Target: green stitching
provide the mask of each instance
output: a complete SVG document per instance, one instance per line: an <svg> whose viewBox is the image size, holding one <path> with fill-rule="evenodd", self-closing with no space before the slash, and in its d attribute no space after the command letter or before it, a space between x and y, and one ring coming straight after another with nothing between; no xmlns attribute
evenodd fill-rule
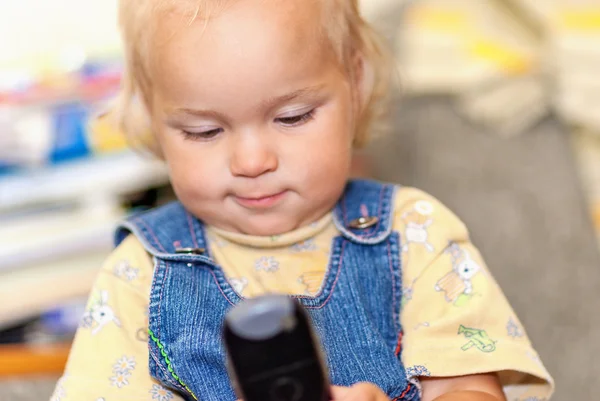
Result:
<svg viewBox="0 0 600 401"><path fill-rule="evenodd" d="M172 367L170 359L168 357L163 345L150 329L148 329L148 333L153 342L157 345L167 365L167 370L171 373L172 377L188 391L196 401L198 400L194 393L192 391L175 373Z"/></svg>

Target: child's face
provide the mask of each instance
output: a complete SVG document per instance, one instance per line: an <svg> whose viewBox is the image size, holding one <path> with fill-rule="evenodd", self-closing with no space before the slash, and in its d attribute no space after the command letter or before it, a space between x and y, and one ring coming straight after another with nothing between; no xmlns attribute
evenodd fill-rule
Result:
<svg viewBox="0 0 600 401"><path fill-rule="evenodd" d="M356 111L360 102L348 78L328 44L322 29L319 1L295 0L245 0L231 3L224 11L212 16L208 22L196 21L189 26L182 26L182 16L164 17L154 42L167 38L155 49L151 71L153 86L151 109L159 144L170 170L172 182L178 197L188 210L207 223L226 230L255 235L276 235L312 223L330 210L338 199L348 178Z"/></svg>

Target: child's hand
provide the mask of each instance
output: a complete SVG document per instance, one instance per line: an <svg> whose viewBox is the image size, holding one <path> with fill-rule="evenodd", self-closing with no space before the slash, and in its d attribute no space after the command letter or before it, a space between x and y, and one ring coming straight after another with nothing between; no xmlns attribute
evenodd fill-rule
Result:
<svg viewBox="0 0 600 401"><path fill-rule="evenodd" d="M346 387L332 386L332 391L333 401L389 401L389 399L385 393L375 385L371 383L358 383L351 387ZM236 401L244 401L239 399Z"/></svg>
<svg viewBox="0 0 600 401"><path fill-rule="evenodd" d="M333 401L389 401L389 399L383 391L375 385L371 383L358 383L351 387L341 387L333 386L332 391Z"/></svg>

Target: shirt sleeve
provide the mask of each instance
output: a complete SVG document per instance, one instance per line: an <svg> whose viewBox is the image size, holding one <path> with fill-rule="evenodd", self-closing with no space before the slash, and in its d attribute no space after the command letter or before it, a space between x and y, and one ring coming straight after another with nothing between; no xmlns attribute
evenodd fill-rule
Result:
<svg viewBox="0 0 600 401"><path fill-rule="evenodd" d="M396 202L395 225L402 235L403 293L401 320L403 329L402 358L410 380L418 384L418 378L423 376L446 377L494 372L498 373L509 400L537 400L548 399L553 391L553 381L530 342L524 329L469 237L466 227L456 216L434 198L418 190L408 188L399 190Z"/></svg>
<svg viewBox="0 0 600 401"><path fill-rule="evenodd" d="M149 354L147 340L149 292L153 273L153 265L149 256L136 238L131 235L111 254L101 269L94 285L81 323L74 340L65 372L57 384L51 401L78 401L149 400L170 401L183 400L179 396L162 386L151 378L148 365Z"/></svg>

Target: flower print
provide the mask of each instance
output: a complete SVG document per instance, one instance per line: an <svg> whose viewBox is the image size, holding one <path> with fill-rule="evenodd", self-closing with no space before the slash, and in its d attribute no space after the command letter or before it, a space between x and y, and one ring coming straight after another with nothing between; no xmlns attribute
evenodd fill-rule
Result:
<svg viewBox="0 0 600 401"><path fill-rule="evenodd" d="M128 261L122 260L116 264L113 268L113 273L115 276L128 281L132 281L136 279L139 273L139 269L132 267Z"/></svg>
<svg viewBox="0 0 600 401"><path fill-rule="evenodd" d="M125 271L124 278L125 278L129 281L133 281L134 280L138 277L139 271L139 269L129 266L129 268Z"/></svg>
<svg viewBox="0 0 600 401"><path fill-rule="evenodd" d="M128 380L130 376L130 374L120 373L115 373L114 375L110 377L110 379L111 385L115 386L120 389L130 384Z"/></svg>
<svg viewBox="0 0 600 401"><path fill-rule="evenodd" d="M255 269L259 271L262 270L266 272L274 272L278 270L279 268L279 262L273 257L262 257L256 261L255 264Z"/></svg>
<svg viewBox="0 0 600 401"><path fill-rule="evenodd" d="M150 389L150 393L152 396L152 400L164 401L168 401L173 399L174 397L173 393L170 391L159 385L155 384L153 384L151 391Z"/></svg>
<svg viewBox="0 0 600 401"><path fill-rule="evenodd" d="M128 375L133 371L136 365L135 358L133 357L122 356L113 366L113 372L117 374L122 373Z"/></svg>
<svg viewBox="0 0 600 401"><path fill-rule="evenodd" d="M118 277L124 276L123 275L125 271L129 266L129 262L125 260L122 260L118 262L113 266L113 274Z"/></svg>
<svg viewBox="0 0 600 401"><path fill-rule="evenodd" d="M512 317L510 317L506 327L508 335L513 338L521 337L525 336L520 326L514 321Z"/></svg>
<svg viewBox="0 0 600 401"><path fill-rule="evenodd" d="M294 252L298 252L313 251L317 249L316 244L315 244L313 239L308 239L308 240L297 243L291 246L290 249Z"/></svg>
<svg viewBox="0 0 600 401"><path fill-rule="evenodd" d="M406 368L406 372L408 377L426 377L431 376L431 374L425 366L421 365L417 365Z"/></svg>
<svg viewBox="0 0 600 401"><path fill-rule="evenodd" d="M111 385L118 387L119 389L125 386L129 385L129 379L136 365L135 358L133 357L121 356L113 365L113 374L110 378Z"/></svg>

